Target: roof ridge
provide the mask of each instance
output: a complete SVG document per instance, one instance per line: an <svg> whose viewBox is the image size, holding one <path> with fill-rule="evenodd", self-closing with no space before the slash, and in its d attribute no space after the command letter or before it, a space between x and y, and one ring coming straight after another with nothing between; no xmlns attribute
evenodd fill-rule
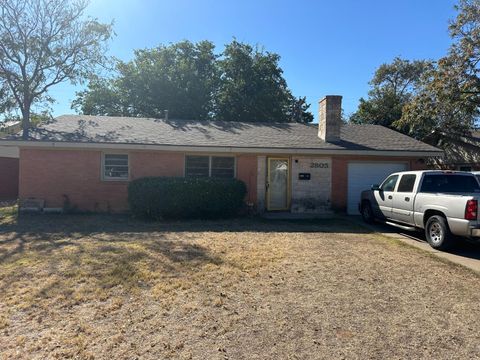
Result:
<svg viewBox="0 0 480 360"><path fill-rule="evenodd" d="M274 124L297 125L297 124L302 125L312 126L310 125L318 126L318 123L287 122L279 121L276 122L272 121L231 121L227 120L207 119L180 119L172 118L166 119L151 117L120 116L100 115L74 114L63 114L54 118L57 119L63 117L65 118L70 117L82 117L99 118L122 119L137 119L159 121L170 122L168 121L177 122L188 122L211 123L217 122L222 123L245 124L250 124L269 125Z"/></svg>

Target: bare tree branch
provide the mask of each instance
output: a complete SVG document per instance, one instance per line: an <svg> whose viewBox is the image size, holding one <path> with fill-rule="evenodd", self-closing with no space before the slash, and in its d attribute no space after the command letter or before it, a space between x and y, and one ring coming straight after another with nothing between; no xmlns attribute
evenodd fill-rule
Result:
<svg viewBox="0 0 480 360"><path fill-rule="evenodd" d="M53 86L65 81L75 82L80 80L105 62L106 44L112 35L112 24L101 24L95 19L85 18L84 13L88 4L88 0L0 0L0 88L3 83L22 113L24 138L28 138L30 124L29 117L32 105L48 98L47 92Z"/></svg>

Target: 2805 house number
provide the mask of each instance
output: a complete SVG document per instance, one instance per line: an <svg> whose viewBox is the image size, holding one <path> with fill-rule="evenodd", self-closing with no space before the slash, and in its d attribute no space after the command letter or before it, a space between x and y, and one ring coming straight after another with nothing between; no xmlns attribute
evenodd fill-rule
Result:
<svg viewBox="0 0 480 360"><path fill-rule="evenodd" d="M319 163L313 162L310 164L310 168L328 168L329 166L329 164L327 163Z"/></svg>

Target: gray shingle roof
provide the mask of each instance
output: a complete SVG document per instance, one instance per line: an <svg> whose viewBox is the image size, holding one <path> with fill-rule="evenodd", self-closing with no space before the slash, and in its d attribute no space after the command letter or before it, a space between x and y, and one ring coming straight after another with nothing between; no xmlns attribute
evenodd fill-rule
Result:
<svg viewBox="0 0 480 360"><path fill-rule="evenodd" d="M63 115L44 124L40 127L31 131L31 140L57 142L103 143L126 144L161 145L237 147L254 148L277 148L335 150L360 150L434 152L440 150L390 129L376 125L359 125L349 124L342 127L341 140L334 143L321 141L318 136L318 125L314 124L286 123L258 123L210 121L165 120L145 118L113 117L100 116L72 115Z"/></svg>

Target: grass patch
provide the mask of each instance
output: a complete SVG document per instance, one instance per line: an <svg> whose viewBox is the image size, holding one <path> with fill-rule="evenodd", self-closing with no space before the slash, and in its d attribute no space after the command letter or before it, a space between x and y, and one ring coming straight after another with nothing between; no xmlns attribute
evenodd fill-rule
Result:
<svg viewBox="0 0 480 360"><path fill-rule="evenodd" d="M17 204L2 204L0 201L0 226L3 225L13 224L17 220L18 214L18 208Z"/></svg>
<svg viewBox="0 0 480 360"><path fill-rule="evenodd" d="M245 219L226 221L205 221L146 223L122 216L86 216L22 215L0 231L0 357L65 358L252 358L273 359L289 357L312 358L322 354L329 358L453 358L478 358L479 325L472 313L480 302L478 278L460 268L454 268L368 231L346 220L272 221Z"/></svg>

